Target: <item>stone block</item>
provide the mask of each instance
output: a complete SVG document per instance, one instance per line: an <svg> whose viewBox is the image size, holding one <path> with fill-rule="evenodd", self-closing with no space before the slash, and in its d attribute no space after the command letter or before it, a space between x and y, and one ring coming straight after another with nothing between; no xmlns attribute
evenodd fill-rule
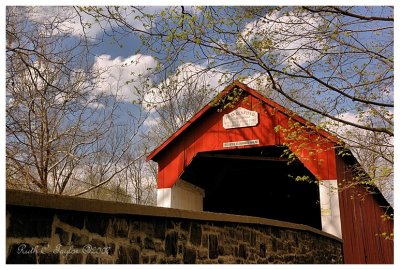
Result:
<svg viewBox="0 0 400 270"><path fill-rule="evenodd" d="M202 235L201 246L204 247L208 248L209 243L208 238L209 240L209 235L204 233Z"/></svg>
<svg viewBox="0 0 400 270"><path fill-rule="evenodd" d="M92 256L94 255L88 254L86 258L86 259L85 263L88 264L99 264L99 258L97 257Z"/></svg>
<svg viewBox="0 0 400 270"><path fill-rule="evenodd" d="M248 257L247 262L254 263L256 262L256 257L254 253L250 253Z"/></svg>
<svg viewBox="0 0 400 270"><path fill-rule="evenodd" d="M305 264L310 263L308 258L309 257L303 254L296 254L296 263L299 264Z"/></svg>
<svg viewBox="0 0 400 270"><path fill-rule="evenodd" d="M154 232L155 234L154 227L154 226L152 222L150 221L141 221L140 224L140 231L144 233L148 236L150 237L154 237Z"/></svg>
<svg viewBox="0 0 400 270"><path fill-rule="evenodd" d="M209 257L210 259L214 259L218 257L218 240L217 235L210 234L209 237Z"/></svg>
<svg viewBox="0 0 400 270"><path fill-rule="evenodd" d="M295 255L293 254L287 254L283 256L283 260L285 264L293 264L295 260Z"/></svg>
<svg viewBox="0 0 400 270"><path fill-rule="evenodd" d="M195 264L196 262L196 250L193 248L186 247L184 250L183 257L183 263L186 264Z"/></svg>
<svg viewBox="0 0 400 270"><path fill-rule="evenodd" d="M248 254L247 253L246 245L242 244L239 245L238 253L238 257L240 257L246 259L247 259Z"/></svg>
<svg viewBox="0 0 400 270"><path fill-rule="evenodd" d="M140 255L138 250L132 247L128 247L122 246L118 248L118 257L116 261L117 264L138 264L139 262L139 257Z"/></svg>
<svg viewBox="0 0 400 270"><path fill-rule="evenodd" d="M109 247L108 254L109 255L113 255L116 249L116 247L114 243L107 243L106 242L105 247Z"/></svg>
<svg viewBox="0 0 400 270"><path fill-rule="evenodd" d="M224 245L223 250L223 254L224 256L228 256L232 255L232 257L235 253L235 249L234 246L230 245Z"/></svg>
<svg viewBox="0 0 400 270"><path fill-rule="evenodd" d="M144 239L144 248L147 249L153 249L155 248L154 243L152 238L146 237Z"/></svg>
<svg viewBox="0 0 400 270"><path fill-rule="evenodd" d="M137 232L130 231L128 237L128 238L130 241L130 243L137 243L141 241L140 236L140 231L135 231Z"/></svg>
<svg viewBox="0 0 400 270"><path fill-rule="evenodd" d="M177 247L178 233L175 231L171 231L173 232L168 233L165 240L165 248L166 256L176 256L177 254Z"/></svg>
<svg viewBox="0 0 400 270"><path fill-rule="evenodd" d="M186 220L184 220L181 222L180 229L181 227L181 231L188 232L189 232L190 228L191 222Z"/></svg>
<svg viewBox="0 0 400 270"><path fill-rule="evenodd" d="M60 228L56 228L55 233L55 234L59 236L60 244L66 246L64 245L69 245L70 239L70 233L65 231L64 230Z"/></svg>
<svg viewBox="0 0 400 270"><path fill-rule="evenodd" d="M139 231L140 229L140 222L136 220L134 221L130 221L130 226L129 224L130 228L130 231Z"/></svg>
<svg viewBox="0 0 400 270"><path fill-rule="evenodd" d="M111 258L100 257L99 260L99 264L115 264L116 262L117 261Z"/></svg>
<svg viewBox="0 0 400 270"><path fill-rule="evenodd" d="M267 252L266 246L263 242L262 244L261 242L259 250L259 254L258 255L263 258L267 257L266 256L266 250Z"/></svg>
<svg viewBox="0 0 400 270"><path fill-rule="evenodd" d="M218 248L218 255L223 256L224 254L224 246L219 245Z"/></svg>
<svg viewBox="0 0 400 270"><path fill-rule="evenodd" d="M231 256L224 256L223 259L224 259L224 263L227 264L234 264L236 260L235 257Z"/></svg>
<svg viewBox="0 0 400 270"><path fill-rule="evenodd" d="M268 264L268 259L263 259L259 258L257 261L257 264Z"/></svg>
<svg viewBox="0 0 400 270"><path fill-rule="evenodd" d="M180 258L172 257L168 258L166 258L166 263L169 264L180 264L182 263Z"/></svg>
<svg viewBox="0 0 400 270"><path fill-rule="evenodd" d="M257 248L255 247L253 247L249 245L247 245L247 250L249 254L256 254L258 257L259 250L257 245Z"/></svg>
<svg viewBox="0 0 400 270"><path fill-rule="evenodd" d="M128 234L128 238L131 243L136 243L136 240L137 238L140 233L139 231L134 231L130 230Z"/></svg>
<svg viewBox="0 0 400 270"><path fill-rule="evenodd" d="M132 239L134 243L137 240L134 240L140 232L140 222L138 221L131 221L129 224L128 238L131 240L132 243Z"/></svg>
<svg viewBox="0 0 400 270"><path fill-rule="evenodd" d="M233 239L229 238L231 239L225 241L225 244L228 245L234 246L239 244L239 241L238 241L234 239Z"/></svg>
<svg viewBox="0 0 400 270"><path fill-rule="evenodd" d="M235 263L238 264L244 264L244 260L241 258L237 258Z"/></svg>
<svg viewBox="0 0 400 270"><path fill-rule="evenodd" d="M157 220L154 225L154 237L157 238L161 239L165 239L166 228L166 224L165 220Z"/></svg>
<svg viewBox="0 0 400 270"><path fill-rule="evenodd" d="M175 228L179 227L179 222L173 219L168 219L165 221L166 225L166 229L177 229Z"/></svg>
<svg viewBox="0 0 400 270"><path fill-rule="evenodd" d="M65 261L63 261L67 264L82 264L83 262L83 255L80 253L75 253L73 254L67 254L69 255L65 256Z"/></svg>
<svg viewBox="0 0 400 270"><path fill-rule="evenodd" d="M60 255L56 253L50 252L46 253L38 253L38 263L41 264L59 264L60 262Z"/></svg>
<svg viewBox="0 0 400 270"><path fill-rule="evenodd" d="M155 255L142 255L142 263L145 264L156 264L157 262L157 256Z"/></svg>
<svg viewBox="0 0 400 270"><path fill-rule="evenodd" d="M142 242L142 237L141 236L137 236L135 240L133 241L131 241L131 243L134 242L135 243L140 247L142 247L143 241Z"/></svg>
<svg viewBox="0 0 400 270"><path fill-rule="evenodd" d="M285 249L287 253L292 253L293 251L294 250L292 245L287 242L284 243L285 248L283 249Z"/></svg>
<svg viewBox="0 0 400 270"><path fill-rule="evenodd" d="M283 244L283 243L281 239L277 239L276 244L278 252L279 251L284 251L285 250Z"/></svg>
<svg viewBox="0 0 400 270"><path fill-rule="evenodd" d="M243 241L243 231L241 229L237 229L237 231L235 233L235 239L239 241Z"/></svg>
<svg viewBox="0 0 400 270"><path fill-rule="evenodd" d="M164 257L160 257L158 261L158 264L166 264L167 263L165 258Z"/></svg>
<svg viewBox="0 0 400 270"><path fill-rule="evenodd" d="M179 235L179 240L186 243L188 239L188 232L187 232L180 230Z"/></svg>
<svg viewBox="0 0 400 270"><path fill-rule="evenodd" d="M157 262L157 255L153 255L151 256L150 257L150 263L152 264L156 264Z"/></svg>
<svg viewBox="0 0 400 270"><path fill-rule="evenodd" d="M250 245L252 246L256 246L256 242L257 236L256 232L252 231L251 230L250 241Z"/></svg>
<svg viewBox="0 0 400 270"><path fill-rule="evenodd" d="M219 243L222 244L225 242L225 236L223 232L224 231L219 231L221 232L218 232Z"/></svg>
<svg viewBox="0 0 400 270"><path fill-rule="evenodd" d="M278 248L277 250L277 241L274 237L272 240L272 248L273 252L277 252Z"/></svg>
<svg viewBox="0 0 400 270"><path fill-rule="evenodd" d="M128 237L129 227L128 222L124 219L114 219L111 226L112 230L112 236L124 238Z"/></svg>
<svg viewBox="0 0 400 270"><path fill-rule="evenodd" d="M8 255L6 261L7 264L36 264L36 256L37 250L32 246L26 243L21 243L19 244L14 244L10 246Z"/></svg>
<svg viewBox="0 0 400 270"><path fill-rule="evenodd" d="M142 264L149 264L150 260L150 257L147 255L142 255Z"/></svg>
<svg viewBox="0 0 400 270"><path fill-rule="evenodd" d="M193 245L199 246L201 244L202 234L202 230L201 225L194 223L193 223L191 227L190 234L190 240Z"/></svg>
<svg viewBox="0 0 400 270"><path fill-rule="evenodd" d="M288 230L286 234L287 235L287 239L290 241L294 241L295 235L296 233L294 231Z"/></svg>
<svg viewBox="0 0 400 270"><path fill-rule="evenodd" d="M89 243L92 247L97 248L101 248L105 247L105 243L101 240L95 238L91 240L90 241Z"/></svg>
<svg viewBox="0 0 400 270"><path fill-rule="evenodd" d="M236 235L236 230L233 228L228 228L228 233L230 238L234 239Z"/></svg>
<svg viewBox="0 0 400 270"><path fill-rule="evenodd" d="M105 236L109 225L109 218L107 215L103 215L95 213L87 213L85 220L85 225L86 229L93 233L97 233L101 236Z"/></svg>
<svg viewBox="0 0 400 270"><path fill-rule="evenodd" d="M54 211L49 210L45 209L26 207L27 208L13 207L12 209L12 213L9 219L9 226L7 232L7 237L22 237L20 238L28 237L49 238L51 237L53 217L54 217Z"/></svg>
<svg viewBox="0 0 400 270"><path fill-rule="evenodd" d="M243 229L243 240L249 243L250 243L251 239L251 234L250 230L246 229Z"/></svg>
<svg viewBox="0 0 400 270"><path fill-rule="evenodd" d="M157 239L153 241L154 247L155 252L162 252L164 251L163 242L160 240Z"/></svg>
<svg viewBox="0 0 400 270"><path fill-rule="evenodd" d="M83 229L84 225L84 214L80 212L75 212L63 211L59 211L61 212L57 212L56 217L62 222L71 226L79 229Z"/></svg>
<svg viewBox="0 0 400 270"><path fill-rule="evenodd" d="M280 238L281 237L280 232L280 230L279 229L275 227L271 227L271 235L276 238Z"/></svg>
<svg viewBox="0 0 400 270"><path fill-rule="evenodd" d="M88 236L84 235L80 235L73 233L71 238L71 242L73 245L78 247L82 247L88 244L89 243L89 239Z"/></svg>
<svg viewBox="0 0 400 270"><path fill-rule="evenodd" d="M202 260L203 260L208 258L208 253L209 253L208 249L207 249L202 248L198 250L198 258Z"/></svg>
<svg viewBox="0 0 400 270"><path fill-rule="evenodd" d="M275 256L273 255L271 256L269 256L268 261L268 263L274 263L275 261Z"/></svg>

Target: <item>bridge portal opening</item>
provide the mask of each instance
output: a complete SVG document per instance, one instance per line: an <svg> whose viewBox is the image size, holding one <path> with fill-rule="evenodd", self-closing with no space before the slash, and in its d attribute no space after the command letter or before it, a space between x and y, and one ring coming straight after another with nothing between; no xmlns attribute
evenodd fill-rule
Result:
<svg viewBox="0 0 400 270"><path fill-rule="evenodd" d="M198 153L191 163L185 170L180 178L204 189L203 211L225 213L260 217L308 225L317 229L321 229L321 213L319 199L319 187L315 178L307 168L299 161L288 163L287 159L282 157L284 147L265 147ZM297 176L308 178L308 181L296 181Z"/></svg>

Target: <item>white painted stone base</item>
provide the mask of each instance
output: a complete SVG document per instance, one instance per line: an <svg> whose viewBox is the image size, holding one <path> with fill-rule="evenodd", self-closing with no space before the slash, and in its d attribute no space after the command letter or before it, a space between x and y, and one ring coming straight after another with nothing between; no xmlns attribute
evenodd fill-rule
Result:
<svg viewBox="0 0 400 270"><path fill-rule="evenodd" d="M322 231L329 233L338 237L342 238L341 226L340 211L339 204L338 189L337 180L323 180L319 182L320 203L321 211L321 215Z"/></svg>
<svg viewBox="0 0 400 270"><path fill-rule="evenodd" d="M186 210L203 211L203 199L205 195L204 190L192 184L182 180L180 180L171 188L157 189L157 206L162 207L182 209Z"/></svg>
<svg viewBox="0 0 400 270"><path fill-rule="evenodd" d="M157 206L162 207L170 208L171 206L171 188L163 188L161 189L157 189Z"/></svg>

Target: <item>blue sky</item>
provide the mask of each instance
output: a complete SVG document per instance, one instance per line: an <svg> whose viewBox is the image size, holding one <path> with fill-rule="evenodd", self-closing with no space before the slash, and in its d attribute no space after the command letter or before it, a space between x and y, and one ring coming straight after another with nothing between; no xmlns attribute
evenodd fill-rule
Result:
<svg viewBox="0 0 400 270"><path fill-rule="evenodd" d="M94 25L89 32L96 33L97 38L102 39L102 42L92 50L93 56L93 61L104 67L108 67L112 65L116 66L129 63L133 59L138 60L140 63L125 68L121 80L128 80L134 76L129 75L130 71L137 72L144 69L147 66L152 66L155 64L155 60L150 58L152 57L151 53L147 56L140 57L140 59L135 58L135 54L140 47L140 40L135 35L126 33L122 36L115 36L120 41L116 42L111 38L103 34L103 31ZM127 85L124 89L126 104L123 106L132 106L131 102L134 98L134 94L129 94L129 89L130 85ZM196 1L181 1L177 2L171 1L167 4L196 4ZM22 1L6 1L6 4L27 4L32 5L32 2ZM193 55L187 54L185 59L181 59L185 62L190 62L194 60ZM354 1L355 4L368 4L368 1ZM93 1L82 1L78 4L93 4ZM157 10L161 9L163 7L158 6L149 8ZM40 4L55 4L45 1L40 1ZM148 2L135 1L139 4L150 4ZM126 2L119 3L116 1L112 1L111 4L123 4ZM397 1L382 1L390 4ZM114 74L111 74L110 78L114 78L111 76L116 74L118 70L114 70ZM207 4L207 1L201 1L200 4ZM160 4L160 2L150 2L153 4ZM312 4L309 0L303 3ZM279 3L283 4L287 1L280 1ZM302 0L301 2L296 2L296 4L302 4ZM339 2L335 1L333 3L337 4ZM214 4L217 2L213 1L211 2ZM46 15L51 14L49 11ZM228 3L223 1L222 1L222 3ZM290 0L288 4L292 3ZM344 3L348 3L346 0ZM164 1L162 4L166 4ZM253 3L257 4L259 3L255 2ZM68 4L72 4L67 2L66 2Z"/></svg>
<svg viewBox="0 0 400 270"><path fill-rule="evenodd" d="M133 35L126 35L117 43L109 37L104 37L102 43L92 51L94 55L93 61L97 61L98 64L105 66L112 66L110 65L120 66L125 63L129 63L132 59L137 60L135 53L140 47L140 42L138 38ZM178 1L159 2L149 1L133 1L133 3L129 2L129 4L135 4L144 5L153 4L157 5L164 4L172 5L191 4L214 4L219 3L231 5L233 1ZM121 116L120 121L128 120L127 111L137 113L137 107L131 104L134 96L129 94L129 86L127 86L125 90L125 98L121 104ZM125 80L131 78L130 71L143 70L147 65L150 66L154 65L155 61L151 60L151 56L144 56L140 58L141 63L131 66L121 75L121 80ZM296 5L305 4L309 5L314 3L321 4L317 1L278 1L270 1L266 3L262 1L256 1L251 4L266 4L270 5L274 4L289 5L295 3ZM19 4L24 5L31 5L39 3L41 5L54 5L54 2L46 1L35 2L27 1L10 1L6 0L4 4L13 5ZM376 1L350 1L352 3L360 5L376 4ZM96 5L100 3L93 1L79 1L80 5L92 4ZM326 1L327 3L331 2L331 4L349 4L349 1ZM110 4L114 5L116 4L123 5L127 3L126 1L111 1ZM397 4L398 1L380 1L379 4ZM75 4L70 1L65 2L61 1L56 3L57 5L62 4ZM114 70L115 71L110 73L110 80L113 80L113 75L116 75L118 71ZM185 60L187 62L194 59L189 55ZM98 31L99 35L103 35L101 31ZM6 9L2 9L3 15ZM154 7L155 9L159 9L161 7ZM1 63L5 64L4 59ZM118 46L122 43L122 47ZM4 58L4 54L0 56ZM3 76L1 80L5 80Z"/></svg>
<svg viewBox="0 0 400 270"><path fill-rule="evenodd" d="M155 67L156 61L151 52L146 51L147 55L140 55L136 54L141 45L140 41L135 35L124 32L120 35L117 34L113 37L105 35L96 23L92 25L91 29L87 30L89 35L96 36L96 38L103 41L97 46L93 47L92 51L93 55L92 62L100 68L110 68L110 72L107 74L108 78L107 83L112 85L104 85L104 89L116 89L115 83L119 77L121 84L126 81L137 78L137 73L146 73L146 67ZM133 83L122 86L122 95L119 99L121 102L121 110L130 111L137 111L137 107L131 103L136 98L132 87L140 85L139 81ZM187 63L194 61L193 54L187 53L182 61ZM76 28L76 33L82 32L80 25L77 23L71 27ZM159 6L153 6L147 10L159 10L164 7ZM131 19L131 23L139 28L141 24ZM121 122L127 117L128 113L121 113ZM45 11L42 16L48 16L51 12ZM158 83L161 79L153 78L153 81ZM149 99L158 99L156 97L149 95ZM79 38L76 34L70 40ZM368 4L364 1L361 1L363 5ZM122 65L128 65L122 69ZM85 4L85 0L83 2L78 4ZM119 3L117 2L110 2L113 4ZM201 61L196 63L202 65ZM23 0L21 4L26 4ZM306 4L311 4L307 0ZM191 4L196 2L189 1ZM133 64L129 63L134 60ZM114 38L119 41L117 43ZM82 19L89 19L84 17ZM46 2L40 2L46 4ZM136 74L131 74L133 72Z"/></svg>

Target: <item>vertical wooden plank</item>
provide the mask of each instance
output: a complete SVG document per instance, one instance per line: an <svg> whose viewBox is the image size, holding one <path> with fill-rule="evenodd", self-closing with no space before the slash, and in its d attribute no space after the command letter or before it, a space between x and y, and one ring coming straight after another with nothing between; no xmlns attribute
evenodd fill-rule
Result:
<svg viewBox="0 0 400 270"><path fill-rule="evenodd" d="M254 137L260 140L260 144L264 146L280 144L279 143L276 138L279 137L279 134L275 132L275 126L277 125L275 122L275 116L273 108L265 104L261 104L258 100L256 107L259 113L259 124L254 130Z"/></svg>
<svg viewBox="0 0 400 270"><path fill-rule="evenodd" d="M393 241L384 240L383 238L375 236L377 230L386 230L391 231L394 224L390 222L383 224L380 217L383 212L378 203L371 194L367 194L367 191L362 186L355 186L354 188L346 189L340 191L339 196L340 205L341 209L343 238L343 247L345 263L393 263ZM350 171L346 170L346 164L339 156L336 161L337 169L338 181L349 180L353 177ZM358 197L364 196L365 200L361 201ZM354 200L351 196L355 196ZM361 193L361 196L356 195Z"/></svg>

